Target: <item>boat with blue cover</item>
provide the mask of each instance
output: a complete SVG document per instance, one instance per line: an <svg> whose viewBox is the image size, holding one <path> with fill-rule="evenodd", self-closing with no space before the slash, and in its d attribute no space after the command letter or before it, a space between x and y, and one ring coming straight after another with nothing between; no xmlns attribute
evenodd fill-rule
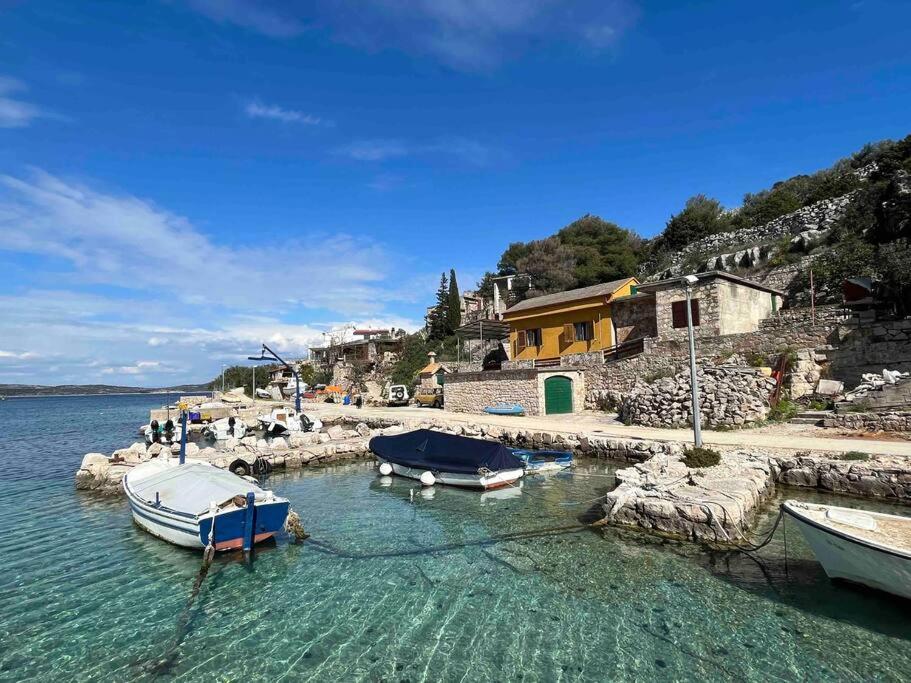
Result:
<svg viewBox="0 0 911 683"><path fill-rule="evenodd" d="M443 433L425 429L421 429L397 435L373 437L369 443L369 448L377 457L382 475L396 474L415 479L426 485L437 483L473 488L488 489L511 485L525 474L524 463L514 455L511 449L497 442Z"/></svg>
<svg viewBox="0 0 911 683"><path fill-rule="evenodd" d="M513 454L523 462L527 472L559 471L573 466L573 454L569 451L513 449Z"/></svg>
<svg viewBox="0 0 911 683"><path fill-rule="evenodd" d="M494 415L513 415L520 416L526 414L524 409L519 403L498 402L493 405L484 408L484 412Z"/></svg>

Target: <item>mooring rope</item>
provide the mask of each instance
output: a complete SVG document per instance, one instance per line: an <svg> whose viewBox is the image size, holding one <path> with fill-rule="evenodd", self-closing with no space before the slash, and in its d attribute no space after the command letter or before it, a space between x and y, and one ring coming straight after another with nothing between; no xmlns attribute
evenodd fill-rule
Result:
<svg viewBox="0 0 911 683"><path fill-rule="evenodd" d="M576 524L548 528L498 534L486 538L458 543L447 544L407 550L394 550L371 553L353 553L338 548L328 543L309 537L305 542L320 551L339 557L358 560L403 557L441 553L468 547L474 547L490 545L506 541L572 533L576 533L591 528L588 524Z"/></svg>

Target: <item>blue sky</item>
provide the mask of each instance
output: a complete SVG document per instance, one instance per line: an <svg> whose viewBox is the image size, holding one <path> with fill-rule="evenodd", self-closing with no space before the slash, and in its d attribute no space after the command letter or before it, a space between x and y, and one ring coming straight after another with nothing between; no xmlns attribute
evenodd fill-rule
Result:
<svg viewBox="0 0 911 683"><path fill-rule="evenodd" d="M908 135L911 105L910 3L873 0L753 3L518 0L372 0L311 3L240 0L153 0L129 3L24 1L0 5L0 382L97 382L154 385L204 380L268 341L295 355L321 340L323 332L347 323L417 326L443 269L457 268L463 289L492 267L508 242L545 236L589 211L650 237L696 192L718 197L727 207L776 180L824 167L869 141Z"/></svg>

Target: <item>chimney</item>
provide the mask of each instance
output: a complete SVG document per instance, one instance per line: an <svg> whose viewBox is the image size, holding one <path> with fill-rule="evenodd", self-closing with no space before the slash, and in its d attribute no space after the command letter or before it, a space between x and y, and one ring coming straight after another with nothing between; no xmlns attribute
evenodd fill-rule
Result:
<svg viewBox="0 0 911 683"><path fill-rule="evenodd" d="M427 354L429 358L429 363L432 364L436 362L436 353L432 351Z"/></svg>

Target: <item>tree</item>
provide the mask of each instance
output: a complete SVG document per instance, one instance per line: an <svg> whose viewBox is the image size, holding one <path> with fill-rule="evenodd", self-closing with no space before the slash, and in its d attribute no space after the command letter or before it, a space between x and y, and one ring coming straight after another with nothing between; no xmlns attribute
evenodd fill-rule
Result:
<svg viewBox="0 0 911 683"><path fill-rule="evenodd" d="M419 332L405 337L402 354L392 368L391 379L392 384L403 384L409 387L413 384L419 371L427 364L428 342Z"/></svg>
<svg viewBox="0 0 911 683"><path fill-rule="evenodd" d="M576 262L573 253L567 246L563 245L557 237L552 236L543 240L537 240L527 243L527 254L517 261L517 266L520 272L529 274L531 281L531 285L538 293L545 294L558 292L573 288L576 284L576 279L574 273Z"/></svg>
<svg viewBox="0 0 911 683"><path fill-rule="evenodd" d="M449 333L449 289L445 272L441 274L440 282L436 296L436 304L430 312L428 321L429 333L430 337L434 339L441 339Z"/></svg>
<svg viewBox="0 0 911 683"><path fill-rule="evenodd" d="M510 244L501 256L497 266L500 275L515 274L519 271L518 262L528 255L531 243L515 242Z"/></svg>
<svg viewBox="0 0 911 683"><path fill-rule="evenodd" d="M574 274L577 286L584 287L634 275L638 266L641 247L641 238L613 223L605 221L599 217L587 214L561 229L556 235L559 241L570 249L575 259Z"/></svg>
<svg viewBox="0 0 911 683"><path fill-rule="evenodd" d="M454 269L450 269L450 274L448 296L448 317L447 321L448 331L450 334L461 325L461 298L456 278L456 273Z"/></svg>
<svg viewBox="0 0 911 683"><path fill-rule="evenodd" d="M668 253L677 251L689 244L706 236L731 229L730 220L724 212L723 208L718 200L700 194L688 199L683 210L669 219L664 230L657 239L657 247L660 252Z"/></svg>
<svg viewBox="0 0 911 683"><path fill-rule="evenodd" d="M232 366L224 369L224 384L226 391L238 387L244 387L244 392L252 397L254 393L253 380L254 370L253 366ZM269 385L271 372L278 366L274 365L256 366L256 388L264 388ZM222 375L220 374L206 386L211 390L221 390L222 384Z"/></svg>

